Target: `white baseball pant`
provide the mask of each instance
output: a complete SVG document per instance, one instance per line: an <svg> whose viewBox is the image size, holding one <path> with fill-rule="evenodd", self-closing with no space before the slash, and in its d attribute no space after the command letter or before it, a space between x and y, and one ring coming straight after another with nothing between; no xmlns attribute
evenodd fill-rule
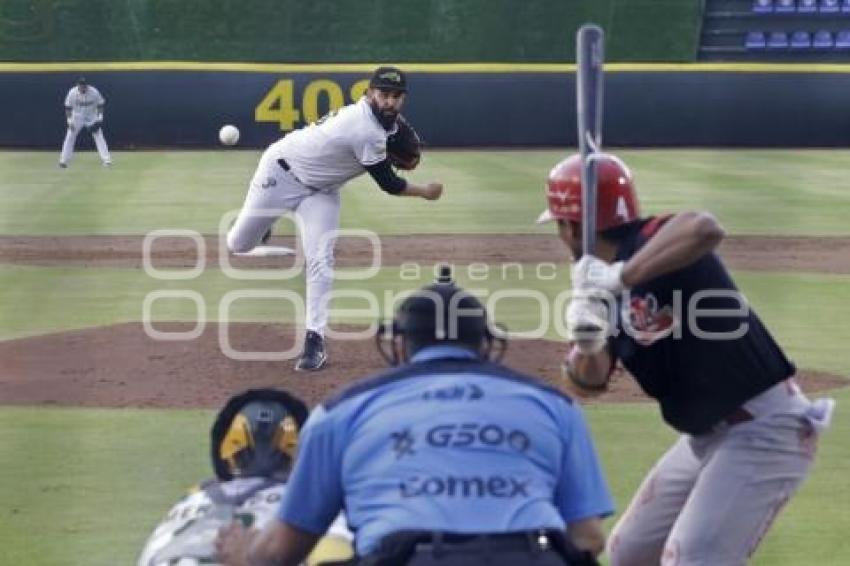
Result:
<svg viewBox="0 0 850 566"><path fill-rule="evenodd" d="M95 123L96 118L88 119L75 115L72 119L72 126L68 127L61 151L60 159L60 163L65 164L69 163L73 155L76 140L77 136L83 127L88 127ZM99 129L91 133L101 160L104 164L111 164L111 158L102 128L97 128Z"/></svg>
<svg viewBox="0 0 850 566"><path fill-rule="evenodd" d="M227 247L232 252L247 252L254 248L265 234L284 213L294 213L299 230L300 245L304 254L306 273L306 328L323 335L328 321L328 300L333 283L334 249L336 232L339 226L340 200L339 190L322 191L305 187L289 172L285 171L277 161L277 157L267 150L262 157L251 181L245 201L236 221L227 234Z"/></svg>
<svg viewBox="0 0 850 566"><path fill-rule="evenodd" d="M712 433L698 436L682 435L647 476L609 537L607 550L611 566L736 566L746 564L778 514L806 477L814 457L819 431L829 423L833 401L823 399L811 404L791 380L778 384L745 404L743 408L755 418L746 422L718 425Z"/></svg>

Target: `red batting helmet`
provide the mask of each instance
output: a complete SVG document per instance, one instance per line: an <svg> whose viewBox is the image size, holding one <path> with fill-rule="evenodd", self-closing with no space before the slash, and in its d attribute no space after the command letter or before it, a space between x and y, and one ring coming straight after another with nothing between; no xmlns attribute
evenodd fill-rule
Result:
<svg viewBox="0 0 850 566"><path fill-rule="evenodd" d="M639 205L632 175L627 166L618 158L611 154L596 154L597 172L597 214L596 227L598 232L636 220L639 216ZM581 202L581 177L582 163L580 154L574 154L559 163L551 170L547 182L547 192L548 208L542 212L537 221L541 223L553 220L568 220L580 223L582 219Z"/></svg>

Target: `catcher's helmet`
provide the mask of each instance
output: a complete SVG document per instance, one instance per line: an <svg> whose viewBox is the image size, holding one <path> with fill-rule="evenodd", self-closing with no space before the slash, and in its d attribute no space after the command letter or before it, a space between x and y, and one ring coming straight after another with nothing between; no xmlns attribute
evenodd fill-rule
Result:
<svg viewBox="0 0 850 566"><path fill-rule="evenodd" d="M438 344L459 345L475 351L482 357L489 357L495 340L499 342L498 359L504 353L506 342L501 332L491 330L486 311L481 303L476 297L459 287L452 281L450 267L441 265L440 275L435 283L425 287L407 297L396 311L396 315L391 324L380 324L376 338L379 351L386 360L394 365L398 364L400 356L395 338L404 336L405 353L408 357L425 347ZM388 353L382 345L388 337L392 342L392 350Z"/></svg>
<svg viewBox="0 0 850 566"><path fill-rule="evenodd" d="M595 155L597 166L597 209L596 230L601 231L634 221L639 217L639 205L632 174L626 165L615 155L600 153ZM548 208L541 213L537 221L541 223L553 220L567 220L580 223L582 219L581 198L581 177L582 163L580 154L574 154L557 164L549 173L546 190Z"/></svg>
<svg viewBox="0 0 850 566"><path fill-rule="evenodd" d="M231 398L219 414L211 430L211 455L216 476L222 480L229 480L235 477L262 477L284 479L288 476L295 454L299 432L307 418L308 410L303 402L285 392L272 389L256 389L247 391Z"/></svg>

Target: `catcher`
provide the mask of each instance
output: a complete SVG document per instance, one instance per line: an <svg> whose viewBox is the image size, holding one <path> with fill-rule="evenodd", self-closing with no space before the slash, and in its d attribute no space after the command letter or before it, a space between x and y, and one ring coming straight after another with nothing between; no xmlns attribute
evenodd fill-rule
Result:
<svg viewBox="0 0 850 566"><path fill-rule="evenodd" d="M214 542L218 529L234 520L261 528L272 519L287 488L286 483L291 469L300 431L309 412L303 402L285 392L271 389L257 389L247 391L231 398L218 415L211 430L211 454L215 478L202 483L173 507L150 536L138 561L138 566L190 566L200 564L216 564ZM352 554L349 534L342 516L338 516L307 561L308 565L324 563L329 560L346 559Z"/></svg>

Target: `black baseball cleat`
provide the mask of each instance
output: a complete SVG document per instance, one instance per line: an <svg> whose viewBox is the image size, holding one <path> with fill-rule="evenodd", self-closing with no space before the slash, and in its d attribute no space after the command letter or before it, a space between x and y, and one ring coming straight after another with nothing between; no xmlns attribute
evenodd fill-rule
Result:
<svg viewBox="0 0 850 566"><path fill-rule="evenodd" d="M327 360L327 354L325 348L324 339L321 335L314 331L308 330L306 334L304 349L295 366L295 371L316 371L321 369L325 364Z"/></svg>
<svg viewBox="0 0 850 566"><path fill-rule="evenodd" d="M58 163L59 167L65 169L63 168L67 168L69 166L65 163L61 162Z"/></svg>

